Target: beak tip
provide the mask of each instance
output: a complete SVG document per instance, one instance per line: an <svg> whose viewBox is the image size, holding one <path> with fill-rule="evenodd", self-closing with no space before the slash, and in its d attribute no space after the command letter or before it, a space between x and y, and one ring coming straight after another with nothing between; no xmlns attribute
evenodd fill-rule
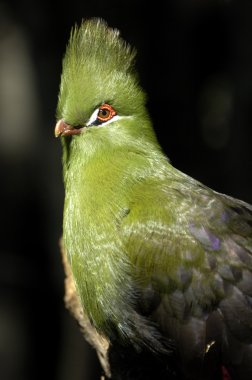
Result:
<svg viewBox="0 0 252 380"><path fill-rule="evenodd" d="M62 119L61 119L57 121L54 132L56 138L63 136L67 136L76 135L80 134L84 127L82 127L78 128L68 124Z"/></svg>
<svg viewBox="0 0 252 380"><path fill-rule="evenodd" d="M62 135L62 134L66 128L66 125L62 119L60 120L58 120L55 127L54 134L56 138L57 138Z"/></svg>

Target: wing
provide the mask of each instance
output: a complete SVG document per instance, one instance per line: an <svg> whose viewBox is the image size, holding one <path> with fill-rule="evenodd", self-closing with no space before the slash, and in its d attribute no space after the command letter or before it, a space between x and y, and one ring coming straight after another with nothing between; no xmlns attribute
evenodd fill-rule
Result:
<svg viewBox="0 0 252 380"><path fill-rule="evenodd" d="M139 306L142 314L158 323L163 334L174 340L185 373L190 373L192 378L211 379L223 362L236 379L252 379L252 206L213 191L183 175L170 183L153 181L140 184L133 190L129 209L121 224L121 234L125 249L130 258L136 282L141 289L141 299Z"/></svg>

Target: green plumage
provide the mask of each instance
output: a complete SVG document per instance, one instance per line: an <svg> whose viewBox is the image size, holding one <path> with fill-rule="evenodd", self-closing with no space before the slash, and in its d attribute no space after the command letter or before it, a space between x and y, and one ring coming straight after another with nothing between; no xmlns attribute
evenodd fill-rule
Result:
<svg viewBox="0 0 252 380"><path fill-rule="evenodd" d="M75 27L72 32L64 59L57 116L71 121L74 125L83 123L88 119L97 104L107 101L113 100L114 105L119 113L130 116L134 113L140 114L144 114L143 105L145 96L138 84L137 75L134 69L134 65L135 51L130 48L119 36L119 32L108 28L102 21L98 20L95 22L91 20L84 23L79 28Z"/></svg>
<svg viewBox="0 0 252 380"><path fill-rule="evenodd" d="M191 379L221 379L221 365L227 368L233 379L246 380L252 376L252 207L246 203L215 192L175 169L164 155L156 139L145 105L146 98L139 84L134 68L135 53L120 37L118 32L109 28L103 21L95 19L84 22L72 32L63 63L63 67L57 114L56 135L62 135L65 194L63 237L64 243L82 305L94 326L111 341L112 346L128 347L133 352L153 352L153 357L162 357L162 378ZM107 105L117 114L113 117ZM142 378L152 378L149 373ZM123 379L136 377L124 375ZM107 111L102 113L103 106Z"/></svg>

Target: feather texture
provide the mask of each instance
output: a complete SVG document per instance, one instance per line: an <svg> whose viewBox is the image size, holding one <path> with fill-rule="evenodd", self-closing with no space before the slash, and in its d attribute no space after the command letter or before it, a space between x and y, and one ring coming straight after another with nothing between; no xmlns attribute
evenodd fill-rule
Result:
<svg viewBox="0 0 252 380"><path fill-rule="evenodd" d="M252 207L246 203L216 192L174 168L162 151L156 139L145 105L146 98L139 84L134 68L135 52L119 36L119 32L111 29L101 20L95 19L86 21L72 32L63 63L63 69L57 114L65 123L82 129L78 135L62 137L65 197L63 232L65 246L83 308L96 328L110 339L114 353L132 359L131 366L139 375L129 374L125 368L124 376L114 375L117 379L154 378L145 368L141 377L134 355L151 360L160 378L199 380L219 380L227 369L233 380L246 380L252 377ZM107 124L87 125L88 120L96 108L105 103L109 103L120 117Z"/></svg>

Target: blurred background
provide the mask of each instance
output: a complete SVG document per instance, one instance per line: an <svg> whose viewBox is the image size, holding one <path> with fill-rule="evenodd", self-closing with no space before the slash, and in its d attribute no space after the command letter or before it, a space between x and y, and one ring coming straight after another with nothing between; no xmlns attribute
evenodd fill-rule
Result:
<svg viewBox="0 0 252 380"><path fill-rule="evenodd" d="M251 148L252 94L252 2L237 2L230 0L156 0L148 3L143 0L87 0L66 2L46 0L40 1L27 0L14 2L0 0L0 162L1 174L0 197L1 208L0 221L0 380L88 380L99 379L100 369L95 353L85 342L76 323L63 305L64 277L58 243L61 233L63 199L64 195L61 174L61 143L54 138L55 112L61 69L61 61L69 35L71 27L85 18L96 16L105 18L110 25L120 29L122 36L138 49L138 67L142 84L148 94L148 106L160 144L175 166L213 188L252 203L252 152Z"/></svg>

